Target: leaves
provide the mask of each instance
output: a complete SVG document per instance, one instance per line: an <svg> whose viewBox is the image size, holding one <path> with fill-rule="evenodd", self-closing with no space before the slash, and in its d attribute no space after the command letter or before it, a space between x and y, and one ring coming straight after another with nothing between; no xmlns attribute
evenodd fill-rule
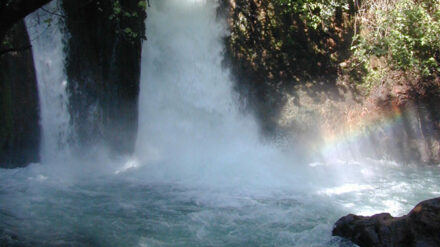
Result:
<svg viewBox="0 0 440 247"><path fill-rule="evenodd" d="M146 9L147 8L147 4L146 0L143 0L138 2L138 7L142 9Z"/></svg>
<svg viewBox="0 0 440 247"><path fill-rule="evenodd" d="M330 25L333 20L338 9L344 10L348 10L349 6L348 1L344 0L278 0L274 3L284 8L285 14L298 14L304 23L310 28L316 30L321 27L325 30Z"/></svg>
<svg viewBox="0 0 440 247"><path fill-rule="evenodd" d="M136 6L130 8L126 6L121 4L120 0L111 0L113 1L111 13L109 16L109 20L113 22L117 28L116 31L117 33L122 35L123 38L127 39L131 42L134 42L140 39L146 39L145 34L144 25L135 25L131 24L128 28L127 23L133 23L133 20L137 18L138 19L143 16L145 16L146 6L147 8L147 2L144 0L139 1Z"/></svg>
<svg viewBox="0 0 440 247"><path fill-rule="evenodd" d="M406 70L415 70L423 76L430 76L440 70L439 56L440 52L440 4L438 1L428 0L419 1L409 0L398 0L390 8L383 10L378 9L374 11L373 15L377 19L369 22L371 26L364 26L363 28L369 30L365 34L358 37L359 44L354 47L355 55L364 56L375 56L379 57L384 56L388 57L389 62L395 69Z"/></svg>

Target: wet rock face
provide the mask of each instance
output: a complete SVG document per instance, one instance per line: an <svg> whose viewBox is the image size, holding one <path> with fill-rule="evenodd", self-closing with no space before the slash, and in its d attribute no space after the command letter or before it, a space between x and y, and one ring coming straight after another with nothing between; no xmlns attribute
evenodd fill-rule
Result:
<svg viewBox="0 0 440 247"><path fill-rule="evenodd" d="M387 213L378 214L370 217L358 216L351 214L341 218L335 224L332 234L338 236L349 239L353 242L362 247L435 247L440 246L440 198L436 198L430 200L424 201L418 204L408 215L401 217L393 217Z"/></svg>
<svg viewBox="0 0 440 247"><path fill-rule="evenodd" d="M287 7L279 3L283 1L257 0L220 0L219 14L226 16L229 30L229 36L225 38L225 62L229 64L236 83L236 89L247 102L246 106L254 110L259 120L264 133L273 133L283 127L277 124L283 107L287 100L285 94L292 90L293 86L311 82L320 84L315 91L331 91L335 86L338 68L337 64L347 56L352 39L353 27L351 19L355 9L346 10L338 9L332 19L332 24L322 28L310 28L304 20L305 16L299 11L287 11Z"/></svg>
<svg viewBox="0 0 440 247"><path fill-rule="evenodd" d="M146 17L144 1L134 0L119 0L99 1L77 0L64 0L62 4L65 14L66 33L68 33L66 71L68 78L68 85L71 117L81 144L98 143L104 143L113 151L119 153L128 153L133 150L137 126L137 116L142 42L145 30L144 22Z"/></svg>
<svg viewBox="0 0 440 247"><path fill-rule="evenodd" d="M6 42L0 45L0 51L11 48L17 50L0 55L0 168L12 168L24 166L30 163L39 161L40 137L41 128L39 122L39 102L36 76L32 52L30 48L30 43L25 24L22 20L11 29L6 37Z"/></svg>
<svg viewBox="0 0 440 247"><path fill-rule="evenodd" d="M440 96L438 89L440 86L440 82L436 80L428 82L424 82L417 78L402 79L396 76L396 80L377 87L370 92L369 100L375 105L369 110L372 112L378 112L388 116L395 115L393 126L388 131L384 129L376 136L379 157L390 157L395 160L404 163L411 163L436 165L440 163L440 108L437 106L440 101Z"/></svg>

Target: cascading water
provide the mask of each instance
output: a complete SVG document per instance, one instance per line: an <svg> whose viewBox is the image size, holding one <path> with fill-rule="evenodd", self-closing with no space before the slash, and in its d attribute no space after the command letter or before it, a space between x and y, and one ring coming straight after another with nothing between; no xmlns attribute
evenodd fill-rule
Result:
<svg viewBox="0 0 440 247"><path fill-rule="evenodd" d="M65 59L63 49L63 36L61 32L61 23L59 15L50 14L46 11L40 10L35 12L26 18L26 24L30 35L35 63L39 92L41 115L41 125L43 129L41 157L43 162L48 162L51 160L65 156L68 148L68 141L71 136L70 117L67 109L68 105L68 99L66 90L67 80L64 70L64 63ZM54 11L60 9L57 1L48 5L49 10Z"/></svg>
<svg viewBox="0 0 440 247"><path fill-rule="evenodd" d="M259 140L257 126L253 118L239 113L236 105L229 75L221 66L223 49L222 38L226 33L225 24L215 20L216 5L214 1L188 1L169 0L154 2L150 10L147 25L149 40L145 43L141 79L139 130L136 155L140 164L150 166L147 173L153 179L162 180L166 179L208 182L217 186L222 183L230 185L231 173L236 180L251 179L258 183L270 180L270 173L280 161L280 156L276 150L269 146L263 146Z"/></svg>
<svg viewBox="0 0 440 247"><path fill-rule="evenodd" d="M225 34L224 24L216 21L216 5L214 1L192 0L152 0L147 25L148 40L144 45L140 102L139 133L135 156L129 161L96 158L83 165L83 161L68 155L56 161L49 160L58 146L47 137L43 163L16 170L0 170L0 244L26 246L333 246L340 246L341 241L330 236L332 225L339 217L350 212L369 214L385 211L401 215L421 200L440 195L440 174L437 167L424 168L404 166L391 162L376 161L300 164L292 157L269 144L260 144L256 123L250 116L243 116L237 109L228 72L221 69L222 51L221 37ZM37 66L39 80L51 83L62 92L64 77L57 64L62 64L63 55L62 51L50 53L46 45L53 41L58 46L61 36L47 34L41 42L34 43ZM67 121L63 114L48 115L65 111L65 94L44 93L44 85L40 85L41 98L62 104L52 104L56 109L51 110L43 102L43 122L45 133L66 133L51 126L53 118Z"/></svg>

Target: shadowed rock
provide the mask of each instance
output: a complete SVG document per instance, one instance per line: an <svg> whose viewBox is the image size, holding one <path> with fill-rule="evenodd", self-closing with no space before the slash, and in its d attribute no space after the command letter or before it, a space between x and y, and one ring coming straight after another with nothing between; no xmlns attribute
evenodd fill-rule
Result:
<svg viewBox="0 0 440 247"><path fill-rule="evenodd" d="M32 51L30 48L30 41L24 21L19 21L9 32L5 38L5 43L0 43L0 50L9 50L9 52L0 55L0 168L13 168L25 166L30 163L39 161L40 142L39 103L37 81Z"/></svg>
<svg viewBox="0 0 440 247"><path fill-rule="evenodd" d="M62 6L66 17L64 18L66 29L69 35L66 41L66 72L68 79L69 103L69 110L72 122L79 142L84 145L98 143L107 145L113 153L126 154L133 152L136 137L138 120L138 101L142 43L145 30L144 22L146 17L145 8L140 5L138 0L104 1L74 0L62 0Z"/></svg>
<svg viewBox="0 0 440 247"><path fill-rule="evenodd" d="M407 215L400 217L393 217L388 213L383 213L367 217L350 214L338 220L335 224L332 234L338 236L348 239L362 247L435 247L440 246L440 197L435 199L427 200L420 203Z"/></svg>

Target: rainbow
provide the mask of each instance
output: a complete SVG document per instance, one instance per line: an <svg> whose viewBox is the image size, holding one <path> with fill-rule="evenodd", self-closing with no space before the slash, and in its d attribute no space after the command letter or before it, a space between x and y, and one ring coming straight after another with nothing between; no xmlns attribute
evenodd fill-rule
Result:
<svg viewBox="0 0 440 247"><path fill-rule="evenodd" d="M361 114L362 119L350 125L350 123L343 127L343 130L336 134L324 134L323 138L323 142L317 151L325 157L337 153L341 148L345 148L349 149L353 144L360 143L368 137L373 133L377 131L385 131L390 130L396 126L401 125L402 121L402 113L401 109L397 107L393 107L390 111L381 114L380 117L371 117L365 116L368 114Z"/></svg>

